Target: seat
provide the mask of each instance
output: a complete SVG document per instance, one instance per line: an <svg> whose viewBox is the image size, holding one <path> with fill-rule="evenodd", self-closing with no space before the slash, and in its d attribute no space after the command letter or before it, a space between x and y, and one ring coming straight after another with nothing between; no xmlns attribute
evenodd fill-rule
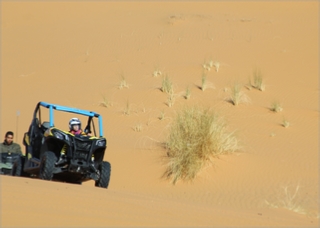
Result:
<svg viewBox="0 0 320 228"><path fill-rule="evenodd" d="M46 121L44 121L41 126L41 129L43 133L48 129L50 128L50 122Z"/></svg>

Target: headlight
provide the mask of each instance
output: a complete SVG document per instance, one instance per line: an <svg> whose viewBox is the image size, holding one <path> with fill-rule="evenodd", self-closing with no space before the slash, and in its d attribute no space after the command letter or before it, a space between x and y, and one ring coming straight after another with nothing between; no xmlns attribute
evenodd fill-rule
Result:
<svg viewBox="0 0 320 228"><path fill-rule="evenodd" d="M53 135L57 138L63 140L64 140L65 136L65 135L59 132L54 132Z"/></svg>
<svg viewBox="0 0 320 228"><path fill-rule="evenodd" d="M105 146L106 142L105 140L97 140L96 143L97 146L101 146L99 147Z"/></svg>

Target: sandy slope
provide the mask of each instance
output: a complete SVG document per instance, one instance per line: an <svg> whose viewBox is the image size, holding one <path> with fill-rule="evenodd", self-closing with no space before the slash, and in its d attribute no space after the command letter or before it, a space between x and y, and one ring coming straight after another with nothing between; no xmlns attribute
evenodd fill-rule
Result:
<svg viewBox="0 0 320 228"><path fill-rule="evenodd" d="M81 186L23 178L1 176L1 227L46 227L169 226L278 226L318 227L319 220L318 144L319 132L318 10L320 5L315 1L300 2L213 2L140 3L84 2L1 2L1 139L9 128L17 132L16 139L19 144L30 123L35 104L40 100L63 105L93 110L103 114L105 133L108 140L108 148L105 157L113 165L109 190L95 188L92 182L85 183ZM164 141L175 112L185 105L199 104L214 108L227 119L231 130L237 130L244 147L243 153L222 157L212 166L205 169L193 183L178 182L175 187L161 177L165 169L165 152L159 144ZM246 85L255 67L260 68L266 81L266 91L242 89L252 99L250 104L235 107L225 100L231 85L236 81ZM168 75L173 81L176 97L173 107L167 107L167 96L159 90L164 75ZM220 61L220 67L217 73L214 68L207 72L208 89L200 91L201 77L204 70L202 66L207 60ZM280 113L273 113L268 109L274 100L282 101L284 110ZM67 128L67 122L70 116L57 116L56 121L61 128ZM103 95L113 104L108 109L99 106ZM192 89L191 97L188 101L183 98L187 85ZM122 76L128 82L129 88L118 89ZM292 124L287 128L280 126L284 117ZM153 78L154 70L160 70L163 74ZM130 115L123 114L128 103L130 108ZM133 130L138 125L142 126L141 133ZM161 112L165 113L165 120L159 120ZM297 185L300 189L293 199Z"/></svg>

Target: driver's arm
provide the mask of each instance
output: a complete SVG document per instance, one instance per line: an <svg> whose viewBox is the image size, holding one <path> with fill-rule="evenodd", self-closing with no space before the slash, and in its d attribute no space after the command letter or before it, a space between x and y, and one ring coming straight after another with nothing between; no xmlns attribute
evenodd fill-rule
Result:
<svg viewBox="0 0 320 228"><path fill-rule="evenodd" d="M81 132L82 135L87 136L92 136L91 132L87 132L87 133L83 131L84 132Z"/></svg>

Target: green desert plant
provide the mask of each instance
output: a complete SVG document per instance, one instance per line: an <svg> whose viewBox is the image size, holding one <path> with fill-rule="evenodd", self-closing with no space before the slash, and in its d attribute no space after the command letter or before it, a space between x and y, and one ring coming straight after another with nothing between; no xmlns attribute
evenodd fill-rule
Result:
<svg viewBox="0 0 320 228"><path fill-rule="evenodd" d="M257 89L261 91L264 91L265 89L265 85L262 73L261 73L260 69L255 69L253 75L253 84L252 86Z"/></svg>
<svg viewBox="0 0 320 228"><path fill-rule="evenodd" d="M281 112L283 110L282 105L279 101L276 101L272 102L270 110L274 112Z"/></svg>
<svg viewBox="0 0 320 228"><path fill-rule="evenodd" d="M201 169L209 163L212 162L212 158L220 157L219 155L235 152L240 148L237 138L235 136L234 132L228 132L226 122L211 109L207 109L197 106L187 107L176 114L176 116L170 127L169 134L165 144L169 161L165 172L163 176L172 180L173 185L179 180L193 180Z"/></svg>
<svg viewBox="0 0 320 228"><path fill-rule="evenodd" d="M161 91L165 93L169 94L173 92L173 85L171 81L168 76L165 76L163 79L162 84Z"/></svg>
<svg viewBox="0 0 320 228"><path fill-rule="evenodd" d="M241 103L249 103L250 101L249 97L242 91L241 90L242 86L240 85L242 84L236 83L231 87L230 96L230 100L232 104L236 106Z"/></svg>

